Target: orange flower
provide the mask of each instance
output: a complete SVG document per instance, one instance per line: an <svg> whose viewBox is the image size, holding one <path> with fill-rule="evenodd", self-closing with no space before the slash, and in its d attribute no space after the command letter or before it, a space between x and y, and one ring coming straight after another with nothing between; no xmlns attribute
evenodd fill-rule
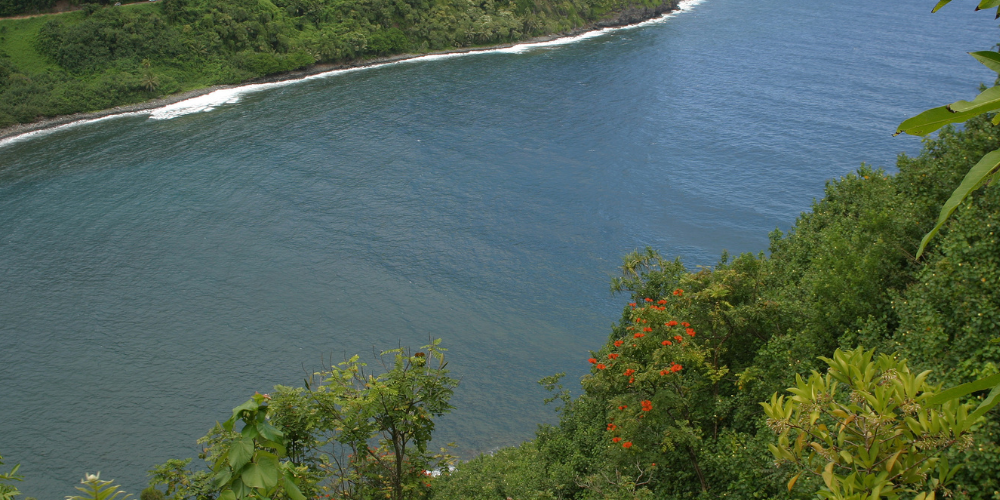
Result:
<svg viewBox="0 0 1000 500"><path fill-rule="evenodd" d="M668 340L665 340L661 342L661 344L666 346L667 345L672 345L672 342Z"/></svg>
<svg viewBox="0 0 1000 500"><path fill-rule="evenodd" d="M671 367L671 371L673 372L677 372L681 370L682 370L682 366L678 364L674 363Z"/></svg>
<svg viewBox="0 0 1000 500"><path fill-rule="evenodd" d="M683 294L683 290L681 289L677 289L673 291L673 295L678 296L682 296Z"/></svg>
<svg viewBox="0 0 1000 500"><path fill-rule="evenodd" d="M617 427L615 424L611 423L610 422L607 426L607 430L610 431L612 431L616 429Z"/></svg>
<svg viewBox="0 0 1000 500"><path fill-rule="evenodd" d="M691 328L686 328L686 331L687 335L692 336L692 337L695 336L695 330Z"/></svg>
<svg viewBox="0 0 1000 500"><path fill-rule="evenodd" d="M679 336L675 336L674 339L678 342L679 342L683 341L683 337Z"/></svg>
<svg viewBox="0 0 1000 500"><path fill-rule="evenodd" d="M632 442L628 441L626 442L624 442L622 446L627 449L632 447Z"/></svg>
<svg viewBox="0 0 1000 500"><path fill-rule="evenodd" d="M691 325L687 322L682 322L681 325L685 327L690 327Z"/></svg>
<svg viewBox="0 0 1000 500"><path fill-rule="evenodd" d="M663 305L667 303L667 300L665 299L660 299L657 303L661 305Z"/></svg>
<svg viewBox="0 0 1000 500"><path fill-rule="evenodd" d="M630 306L634 308L638 305L635 303L629 303L629 307Z"/></svg>
<svg viewBox="0 0 1000 500"><path fill-rule="evenodd" d="M629 377L629 384L635 383L634 382L634 377Z"/></svg>
<svg viewBox="0 0 1000 500"><path fill-rule="evenodd" d="M643 299L647 302L653 302L653 299L649 298L648 298Z"/></svg>
<svg viewBox="0 0 1000 500"><path fill-rule="evenodd" d="M607 366L602 363L598 363L596 366L596 368L600 370L604 370L606 367Z"/></svg>
<svg viewBox="0 0 1000 500"><path fill-rule="evenodd" d="M588 359L589 364L590 363L593 364L597 363L597 359L596 359L592 357Z"/></svg>
<svg viewBox="0 0 1000 500"><path fill-rule="evenodd" d="M624 342L622 340L618 340L614 342L614 346L616 347L620 347Z"/></svg>
<svg viewBox="0 0 1000 500"><path fill-rule="evenodd" d="M665 326L672 327L677 325L679 323L673 319L665 324Z"/></svg>
<svg viewBox="0 0 1000 500"><path fill-rule="evenodd" d="M651 332L654 330L650 327L644 327L643 331L646 332Z"/></svg>
<svg viewBox="0 0 1000 500"><path fill-rule="evenodd" d="M649 400L645 400L641 402L642 410L647 412L652 410L652 402Z"/></svg>
<svg viewBox="0 0 1000 500"><path fill-rule="evenodd" d="M670 372L669 370L663 369L665 370L661 370L660 373L661 376L665 376L669 374Z"/></svg>
<svg viewBox="0 0 1000 500"><path fill-rule="evenodd" d="M623 410L627 409L627 405L622 405L618 407L619 410Z"/></svg>
<svg viewBox="0 0 1000 500"><path fill-rule="evenodd" d="M618 353L610 353L612 354L608 354L608 358L614 360L612 359L616 359L620 356L619 355Z"/></svg>
<svg viewBox="0 0 1000 500"><path fill-rule="evenodd" d="M625 376L630 376L634 374L636 370L632 369L626 369L624 373Z"/></svg>
<svg viewBox="0 0 1000 500"><path fill-rule="evenodd" d="M645 334L643 333L636 333L635 335L634 333L634 338L641 338L645 336Z"/></svg>
<svg viewBox="0 0 1000 500"><path fill-rule="evenodd" d="M620 442L622 438L620 437L615 437L611 440L615 443L616 443Z"/></svg>

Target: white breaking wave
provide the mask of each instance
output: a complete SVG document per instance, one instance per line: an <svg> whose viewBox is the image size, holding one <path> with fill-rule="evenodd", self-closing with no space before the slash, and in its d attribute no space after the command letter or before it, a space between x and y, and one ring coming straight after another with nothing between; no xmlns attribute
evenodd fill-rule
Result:
<svg viewBox="0 0 1000 500"><path fill-rule="evenodd" d="M509 47L425 55L388 63L354 68L339 69L310 75L300 78L267 83L252 84L219 90L154 109L110 115L98 118L82 120L50 128L25 133L0 140L0 147L49 134L62 129L88 124L110 119L147 114L150 120L167 120L190 114L210 111L220 106L238 103L243 95L254 93L268 89L297 84L304 81L335 76L351 72L378 68L391 65L430 61L486 54L520 54L537 49L555 47L571 44L610 33L658 24L694 8L705 0L682 0L678 5L678 9L653 19L626 26L607 28L585 32L580 35L558 38L549 41L520 43Z"/></svg>
<svg viewBox="0 0 1000 500"><path fill-rule="evenodd" d="M104 116L96 118L79 120L56 126L27 132L2 139L0 139L0 147L4 147L12 144L47 135L57 131L107 120L149 114L148 110L143 111L126 112Z"/></svg>

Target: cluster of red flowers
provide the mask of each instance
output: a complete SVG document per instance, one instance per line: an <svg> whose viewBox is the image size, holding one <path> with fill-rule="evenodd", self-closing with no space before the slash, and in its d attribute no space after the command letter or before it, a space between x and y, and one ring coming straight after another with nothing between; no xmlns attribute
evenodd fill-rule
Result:
<svg viewBox="0 0 1000 500"><path fill-rule="evenodd" d="M611 423L610 422L607 426L607 430L610 431L617 429L617 427L615 424Z"/></svg>
<svg viewBox="0 0 1000 500"><path fill-rule="evenodd" d="M672 342L669 340L665 340L661 342L661 344L666 346L667 345L672 345Z"/></svg>
<svg viewBox="0 0 1000 500"><path fill-rule="evenodd" d="M647 412L652 410L652 402L649 400L644 400L641 402L642 410Z"/></svg>
<svg viewBox="0 0 1000 500"><path fill-rule="evenodd" d="M692 336L692 337L695 336L695 330L689 327L690 328L686 328L686 331L687 335Z"/></svg>
<svg viewBox="0 0 1000 500"><path fill-rule="evenodd" d="M618 358L621 355L617 353L610 353L609 355L608 353L608 358L613 360Z"/></svg>
<svg viewBox="0 0 1000 500"><path fill-rule="evenodd" d="M646 335L643 333L635 333L634 336L634 338L642 338Z"/></svg>
<svg viewBox="0 0 1000 500"><path fill-rule="evenodd" d="M678 322L674 320L668 321L670 322L665 323L665 326L672 327L677 325L678 323Z"/></svg>
<svg viewBox="0 0 1000 500"><path fill-rule="evenodd" d="M616 347L620 347L624 342L622 340L618 340L614 342L614 346Z"/></svg>
<svg viewBox="0 0 1000 500"><path fill-rule="evenodd" d="M660 375L663 376L680 371L682 370L683 366L672 361L671 367L664 369L660 371Z"/></svg>
<svg viewBox="0 0 1000 500"><path fill-rule="evenodd" d="M628 408L628 406L626 405L622 405L617 408L620 410L624 410Z"/></svg>
<svg viewBox="0 0 1000 500"><path fill-rule="evenodd" d="M675 289L677 290L673 291L673 295L678 296L683 296L683 290L681 289Z"/></svg>

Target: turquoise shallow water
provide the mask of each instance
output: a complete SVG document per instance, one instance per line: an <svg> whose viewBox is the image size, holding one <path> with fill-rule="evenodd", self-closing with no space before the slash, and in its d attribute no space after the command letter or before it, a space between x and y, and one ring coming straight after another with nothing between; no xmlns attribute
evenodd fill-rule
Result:
<svg viewBox="0 0 1000 500"><path fill-rule="evenodd" d="M976 86L994 76L962 53L992 47L997 34L992 17L955 4L932 16L925 1L894 7L858 0L808 6L794 0L763 0L750 7L736 0L708 0L666 21L556 46L419 61L348 73L250 92L208 111L155 120L144 114L64 129L0 147L0 374L3 387L1 452L9 464L21 462L26 496L63 498L85 471L117 479L132 493L144 487L146 469L169 458L195 456L195 439L252 393L279 383L294 384L328 357L443 338L461 385L453 401L458 409L440 422L439 440L456 442L465 456L530 438L538 422L554 420L536 380L561 370L574 380L586 370L587 350L601 344L625 301L608 293L608 281L624 252L650 245L693 266L714 264L720 252L762 251L773 228L787 229L822 191L825 180L853 171L863 161L890 168L898 152L917 152L919 139L890 136L899 121L926 108L975 95Z"/></svg>

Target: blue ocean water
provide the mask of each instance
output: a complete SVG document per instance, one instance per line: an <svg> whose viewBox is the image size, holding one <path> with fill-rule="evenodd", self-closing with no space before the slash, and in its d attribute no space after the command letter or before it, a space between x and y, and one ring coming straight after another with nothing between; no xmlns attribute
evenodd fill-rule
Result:
<svg viewBox="0 0 1000 500"><path fill-rule="evenodd" d="M918 138L890 136L900 121L924 109L975 95L978 85L996 77L963 52L989 49L997 40L996 21L958 2L931 16L932 2L831 2L706 0L660 22L562 44L402 63L222 96L204 107L122 117L58 130L0 146L0 425L0 453L26 476L22 491L43 500L64 497L84 473L99 471L136 494L146 484L145 470L168 459L195 456L197 438L256 390L297 383L326 359L442 338L460 386L436 436L465 456L530 439L538 423L554 421L536 380L564 370L571 385L587 368L588 350L602 344L626 300L607 291L622 254L649 245L692 266L713 265L724 248L733 253L766 251L768 231L788 228L821 192L825 181L853 171L864 161L891 170L897 153L920 151Z"/></svg>

